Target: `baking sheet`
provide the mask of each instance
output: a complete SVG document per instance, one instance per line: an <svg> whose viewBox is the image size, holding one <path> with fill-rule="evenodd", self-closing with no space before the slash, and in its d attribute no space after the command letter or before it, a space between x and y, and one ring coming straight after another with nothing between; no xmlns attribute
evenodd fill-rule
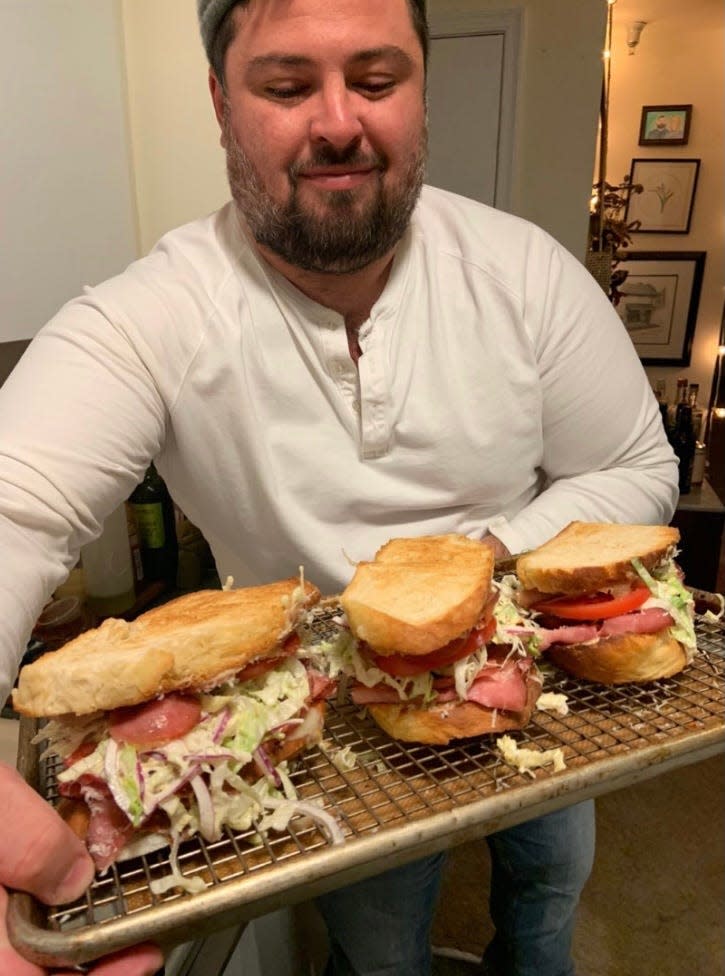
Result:
<svg viewBox="0 0 725 976"><path fill-rule="evenodd" d="M158 896L150 892L151 881L169 875L168 849L129 861L96 878L86 896L73 904L49 909L23 894L12 894L8 922L13 943L30 958L43 965L78 964L147 938L170 945L199 937L432 852L464 842L580 800L616 789L720 752L725 744L725 627L698 614L696 625L700 653L682 674L642 686L608 687L571 679L552 669L547 674L543 690L565 693L570 712L564 716L537 711L526 730L510 733L518 744L538 751L561 747L567 767L556 773L551 765L526 773L507 765L496 747L497 734L436 747L394 742L352 704L331 705L322 746L306 753L291 776L302 799L323 804L338 819L347 841L333 846L321 827L297 815L284 833L261 838L252 831L226 834L213 844L197 838L182 845L179 860L183 874L202 877L207 889L191 897L174 889ZM29 781L51 801L57 798L54 761L37 762L38 749L30 744L36 723L22 720L18 766ZM341 759L354 755L354 767L347 770ZM708 594L700 594L700 610L707 606Z"/></svg>

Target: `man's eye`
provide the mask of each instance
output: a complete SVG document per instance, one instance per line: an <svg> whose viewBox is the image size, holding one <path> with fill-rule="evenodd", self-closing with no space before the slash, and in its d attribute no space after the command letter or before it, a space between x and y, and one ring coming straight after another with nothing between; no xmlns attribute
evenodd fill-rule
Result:
<svg viewBox="0 0 725 976"><path fill-rule="evenodd" d="M372 81L358 82L355 86L357 89L370 96L384 95L395 87L395 81L391 79L383 81Z"/></svg>
<svg viewBox="0 0 725 976"><path fill-rule="evenodd" d="M306 87L301 85L290 87L289 86L283 87L267 86L264 90L267 96L274 99L287 100L297 98L305 94Z"/></svg>

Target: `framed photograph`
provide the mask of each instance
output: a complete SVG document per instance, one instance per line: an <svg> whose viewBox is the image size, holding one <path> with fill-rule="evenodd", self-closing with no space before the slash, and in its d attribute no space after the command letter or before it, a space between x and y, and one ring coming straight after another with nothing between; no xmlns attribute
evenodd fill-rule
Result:
<svg viewBox="0 0 725 976"><path fill-rule="evenodd" d="M692 109L691 105L643 106L642 111L639 136L639 145L660 145L664 143L671 145L686 145L688 141Z"/></svg>
<svg viewBox="0 0 725 976"><path fill-rule="evenodd" d="M689 366L705 263L706 251L679 252L641 251L629 253L617 268L628 271L627 277L618 289L620 298L616 308L644 365L671 366Z"/></svg>
<svg viewBox="0 0 725 976"><path fill-rule="evenodd" d="M630 193L624 219L628 223L637 219L640 223L633 233L677 233L684 234L689 232L700 165L700 159L645 159L639 158L631 160L630 181L643 187L642 193Z"/></svg>

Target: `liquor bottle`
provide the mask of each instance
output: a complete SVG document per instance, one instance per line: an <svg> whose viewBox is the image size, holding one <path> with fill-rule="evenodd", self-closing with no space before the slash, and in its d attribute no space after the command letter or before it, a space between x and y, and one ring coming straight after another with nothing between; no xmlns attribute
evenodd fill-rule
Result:
<svg viewBox="0 0 725 976"><path fill-rule="evenodd" d="M129 501L134 513L136 522L145 582L163 580L171 586L176 584L178 557L178 545L175 524L174 505L165 483L151 463L143 480L131 494Z"/></svg>
<svg viewBox="0 0 725 976"><path fill-rule="evenodd" d="M688 402L692 409L693 421L693 427L697 441L701 438L704 415L704 409L698 404L699 384L693 383L688 386Z"/></svg>
<svg viewBox="0 0 725 976"><path fill-rule="evenodd" d="M135 602L134 580L125 506L125 502L112 512L105 521L101 535L81 549L81 557L88 607L96 618L121 615L131 609Z"/></svg>
<svg viewBox="0 0 725 976"><path fill-rule="evenodd" d="M693 427L692 416L692 409L688 403L679 403L678 408L678 414L675 428L673 432L671 442L678 459L679 473L678 478L680 495L690 492L691 484L692 470L695 452L696 439Z"/></svg>
<svg viewBox="0 0 725 976"><path fill-rule="evenodd" d="M669 416L670 427L673 431L677 425L677 421L681 405L688 405L688 382L687 378L682 378L677 380L675 401L671 409Z"/></svg>

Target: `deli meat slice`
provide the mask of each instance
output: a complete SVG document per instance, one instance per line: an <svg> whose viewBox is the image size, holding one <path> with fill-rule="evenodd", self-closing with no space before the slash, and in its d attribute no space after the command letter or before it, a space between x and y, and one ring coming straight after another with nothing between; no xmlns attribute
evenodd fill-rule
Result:
<svg viewBox="0 0 725 976"><path fill-rule="evenodd" d="M185 695L173 693L158 699L135 706L120 708L110 713L110 733L114 740L140 747L159 746L184 735L197 725L201 716L201 707L198 699Z"/></svg>
<svg viewBox="0 0 725 976"><path fill-rule="evenodd" d="M83 800L89 809L90 815L85 836L87 847L98 871L102 873L117 860L121 851L130 840L134 832L134 828L122 810L117 806L106 783L91 774L83 774L77 780L60 785L59 790L62 796Z"/></svg>
<svg viewBox="0 0 725 976"><path fill-rule="evenodd" d="M509 661L502 666L490 666L485 668L474 681L467 694L467 699L485 707L514 711L522 711L526 704L527 692L525 674L531 664L527 659L525 668L521 665L525 662Z"/></svg>
<svg viewBox="0 0 725 976"><path fill-rule="evenodd" d="M362 706L370 704L382 704L387 703L400 704L402 700L394 688L385 684L380 684L370 687L368 687L360 683L353 686L350 692L350 697L355 704Z"/></svg>
<svg viewBox="0 0 725 976"><path fill-rule="evenodd" d="M540 639L539 650L543 651L555 643L571 644L580 643L596 640L599 635L598 627L593 624L563 626L553 629L542 628L536 633Z"/></svg>
<svg viewBox="0 0 725 976"><path fill-rule="evenodd" d="M310 691L310 698L314 701L325 698L329 698L333 696L337 689L337 682L326 675L313 669L308 669L307 674Z"/></svg>
<svg viewBox="0 0 725 976"><path fill-rule="evenodd" d="M599 634L601 638L630 633L656 633L670 626L674 623L673 619L667 611L657 606L643 611L621 615L604 620L600 628Z"/></svg>

